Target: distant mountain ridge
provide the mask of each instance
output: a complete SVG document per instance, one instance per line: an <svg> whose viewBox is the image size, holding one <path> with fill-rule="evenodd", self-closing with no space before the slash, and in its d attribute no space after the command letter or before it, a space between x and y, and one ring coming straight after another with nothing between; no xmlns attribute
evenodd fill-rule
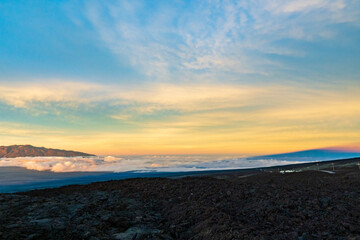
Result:
<svg viewBox="0 0 360 240"><path fill-rule="evenodd" d="M345 159L350 158L360 157L360 152L352 152L336 150L328 149L311 149L313 150L309 150L294 152L278 154L271 155L259 156L248 158L250 160L267 160L274 159L279 160L296 161L313 160L317 160L321 161L328 160Z"/></svg>
<svg viewBox="0 0 360 240"><path fill-rule="evenodd" d="M81 152L73 151L68 151L64 150L47 148L43 147L35 147L31 145L13 145L9 146L0 146L0 158L5 158L26 157L51 156L67 157L82 156L94 156L94 155Z"/></svg>

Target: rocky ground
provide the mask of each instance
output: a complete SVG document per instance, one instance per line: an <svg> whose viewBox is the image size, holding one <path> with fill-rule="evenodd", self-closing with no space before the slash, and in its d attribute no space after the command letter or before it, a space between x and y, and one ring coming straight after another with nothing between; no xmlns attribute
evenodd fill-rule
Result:
<svg viewBox="0 0 360 240"><path fill-rule="evenodd" d="M360 239L360 169L354 166L337 170L335 174L313 171L286 174L263 172L258 172L252 175L234 172L214 175L173 179L161 178L133 179L96 183L80 186L76 185L53 189L38 190L19 194L0 194L0 239L130 239L262 239Z"/></svg>

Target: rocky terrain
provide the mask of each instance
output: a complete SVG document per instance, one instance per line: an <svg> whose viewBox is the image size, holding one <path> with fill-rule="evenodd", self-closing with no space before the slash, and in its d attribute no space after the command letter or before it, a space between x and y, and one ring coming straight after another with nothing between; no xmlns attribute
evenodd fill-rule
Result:
<svg viewBox="0 0 360 240"><path fill-rule="evenodd" d="M169 179L170 178L143 178L93 183L88 185L75 185L52 189L38 190L15 194L0 194L0 239L127 239L131 240L138 239L254 239L360 239L360 171L358 166L352 165L342 168L336 168L335 173L312 170L282 174L276 171L238 172L234 171L210 175Z"/></svg>
<svg viewBox="0 0 360 240"><path fill-rule="evenodd" d="M13 145L11 146L0 146L0 158L5 158L26 157L48 156L74 157L72 156L95 156L90 154L80 152L55 149L46 148L42 147L36 147L29 145Z"/></svg>

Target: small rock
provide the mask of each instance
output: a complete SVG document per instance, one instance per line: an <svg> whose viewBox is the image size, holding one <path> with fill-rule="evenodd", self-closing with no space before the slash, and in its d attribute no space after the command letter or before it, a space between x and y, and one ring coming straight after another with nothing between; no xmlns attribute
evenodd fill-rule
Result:
<svg viewBox="0 0 360 240"><path fill-rule="evenodd" d="M35 233L30 235L25 239L28 240L38 239L37 236L38 238L38 234Z"/></svg>
<svg viewBox="0 0 360 240"><path fill-rule="evenodd" d="M131 240L135 239L140 238L145 235L150 234L156 234L160 233L160 230L156 229L149 229L138 227L131 227L124 232L122 233L117 233L113 235L113 238L116 239L127 240Z"/></svg>
<svg viewBox="0 0 360 240"><path fill-rule="evenodd" d="M140 228L136 227L131 227L133 228L130 228L126 231L122 233L117 233L113 235L114 240L115 239L128 240L132 240L136 238L136 235L137 237L139 233L142 233L142 230Z"/></svg>
<svg viewBox="0 0 360 240"><path fill-rule="evenodd" d="M102 215L101 218L102 221L107 221L111 218L111 214L104 214L106 215Z"/></svg>
<svg viewBox="0 0 360 240"><path fill-rule="evenodd" d="M51 220L47 218L45 218L43 219L33 220L32 222L40 225L49 224Z"/></svg>
<svg viewBox="0 0 360 240"><path fill-rule="evenodd" d="M308 234L304 233L299 237L298 236L298 240L307 240L308 238L307 239L307 235Z"/></svg>
<svg viewBox="0 0 360 240"><path fill-rule="evenodd" d="M327 198L323 198L319 201L321 201L321 204L325 207L329 206L328 205L329 200Z"/></svg>
<svg viewBox="0 0 360 240"><path fill-rule="evenodd" d="M90 231L86 231L83 235L84 238L89 238L87 237L91 236L91 232Z"/></svg>

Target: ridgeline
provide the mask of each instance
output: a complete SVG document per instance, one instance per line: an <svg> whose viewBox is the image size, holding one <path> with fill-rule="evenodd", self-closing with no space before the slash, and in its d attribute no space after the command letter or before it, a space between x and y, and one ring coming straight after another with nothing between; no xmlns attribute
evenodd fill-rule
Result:
<svg viewBox="0 0 360 240"><path fill-rule="evenodd" d="M40 147L35 147L31 145L12 145L10 146L0 146L0 158L5 158L26 157L51 156L67 157L82 156L94 156L94 155L81 152L74 151L70 151L55 149Z"/></svg>

